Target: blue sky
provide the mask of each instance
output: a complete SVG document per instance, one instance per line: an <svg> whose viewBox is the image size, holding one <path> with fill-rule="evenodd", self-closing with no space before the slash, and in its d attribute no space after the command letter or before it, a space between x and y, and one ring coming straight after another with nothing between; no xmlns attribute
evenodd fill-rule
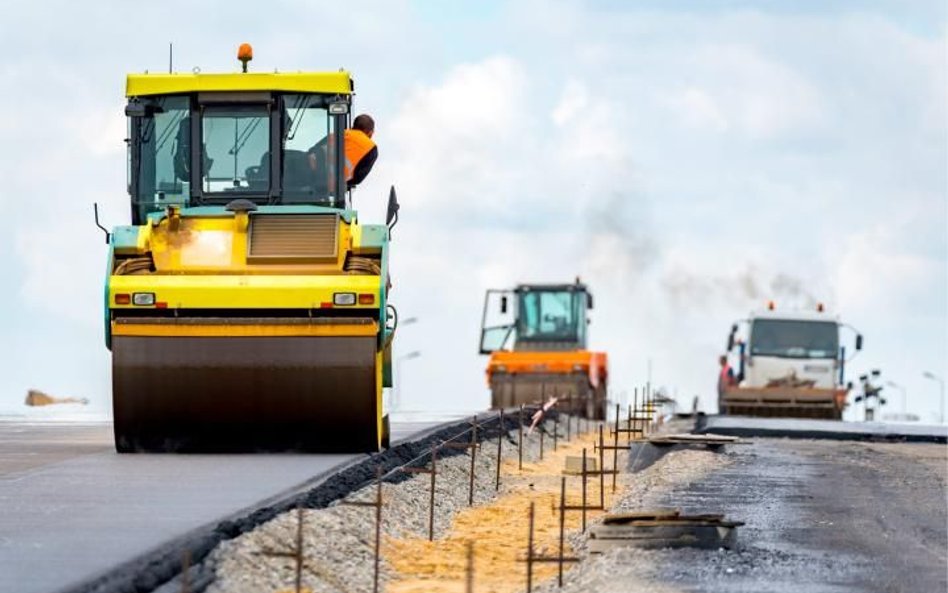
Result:
<svg viewBox="0 0 948 593"><path fill-rule="evenodd" d="M393 247L393 298L404 315L420 318L399 335L398 349L423 353L403 366L404 406L417 409L467 410L485 406L488 400L476 344L483 290L524 281L563 281L581 275L596 292L592 344L609 352L616 395L644 382L649 359L654 381L683 397L713 402L715 363L730 324L771 298L789 308L822 301L865 334L866 349L852 364L857 373L873 367L909 390L909 409L930 420L938 392L921 372L946 373L948 214L945 4L941 2L648 2L302 2L192 4L172 1L136 17L122 3L41 2L5 7L0 26L6 48L0 71L9 91L0 96L0 206L0 261L8 289L0 293L4 322L0 328L0 409L17 408L27 387L90 398L99 411L109 407L109 358L102 342L101 301L105 247L90 214L97 200L109 225L126 222L123 92L125 72L167 69L167 43L174 42L177 70L232 71L237 43L255 44L254 70L351 69L357 80L357 108L376 115L381 157L375 171L354 198L364 221L381 220L388 185L396 184L404 207Z"/></svg>

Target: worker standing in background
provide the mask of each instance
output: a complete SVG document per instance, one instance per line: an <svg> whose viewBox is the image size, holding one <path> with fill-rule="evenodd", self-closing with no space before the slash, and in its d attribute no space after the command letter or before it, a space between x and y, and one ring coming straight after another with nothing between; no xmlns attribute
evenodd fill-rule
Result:
<svg viewBox="0 0 948 593"><path fill-rule="evenodd" d="M371 170L378 156L378 149L372 138L375 128L375 124L373 118L367 114L360 114L353 121L352 127L344 131L345 154L345 176L347 183L347 189L351 189L363 181ZM326 148L329 136L321 140L308 151L310 167L313 171L318 171L319 164L325 161Z"/></svg>
<svg viewBox="0 0 948 593"><path fill-rule="evenodd" d="M720 369L718 383L718 389L719 401L727 387L733 386L737 384L733 370L730 366L726 355L721 355L719 358Z"/></svg>

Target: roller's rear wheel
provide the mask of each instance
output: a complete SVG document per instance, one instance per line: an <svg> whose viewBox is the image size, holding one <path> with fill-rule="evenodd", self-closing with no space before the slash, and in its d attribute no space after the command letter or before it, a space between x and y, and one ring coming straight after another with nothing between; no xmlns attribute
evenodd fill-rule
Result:
<svg viewBox="0 0 948 593"><path fill-rule="evenodd" d="M389 449L391 445L391 434L389 414L385 414L382 419L382 424L381 447L384 449Z"/></svg>

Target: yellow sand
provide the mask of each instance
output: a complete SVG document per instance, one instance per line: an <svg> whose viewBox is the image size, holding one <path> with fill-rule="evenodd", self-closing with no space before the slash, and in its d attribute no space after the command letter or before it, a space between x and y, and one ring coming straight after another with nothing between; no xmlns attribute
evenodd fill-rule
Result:
<svg viewBox="0 0 948 593"><path fill-rule="evenodd" d="M556 453L548 440L544 460L538 463L525 463L521 473L516 460L502 464L502 480L506 487L495 501L459 512L445 538L431 542L426 539L387 539L382 550L386 560L397 576L385 589L387 593L465 592L468 541L474 542L474 590L478 593L521 592L525 587L529 505L535 502L534 554L555 557L558 550L559 532L558 505L562 473L567 455L580 455L585 446L588 456L599 456L592 449L599 432L585 434L569 443L560 440ZM581 506L581 478L570 475L567 479L567 505ZM534 564L533 586L547 579L556 578L558 568L555 563ZM599 476L591 476L587 483L587 506L599 505ZM565 532L581 529L581 511L566 511ZM607 475L605 481L605 505L611 504L611 476ZM602 512L587 511L587 523ZM606 451L606 468L611 469L611 451ZM564 555L572 555L567 542Z"/></svg>

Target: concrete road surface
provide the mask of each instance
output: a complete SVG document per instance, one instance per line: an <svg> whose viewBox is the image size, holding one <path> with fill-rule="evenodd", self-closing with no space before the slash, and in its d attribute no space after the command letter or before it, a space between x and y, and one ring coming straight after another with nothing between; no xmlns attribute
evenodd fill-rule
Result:
<svg viewBox="0 0 948 593"><path fill-rule="evenodd" d="M51 593L93 578L201 525L212 524L267 499L301 488L309 481L360 455L116 455L109 423L35 423L20 421L0 421L0 593ZM393 423L393 442L429 428L438 422Z"/></svg>

